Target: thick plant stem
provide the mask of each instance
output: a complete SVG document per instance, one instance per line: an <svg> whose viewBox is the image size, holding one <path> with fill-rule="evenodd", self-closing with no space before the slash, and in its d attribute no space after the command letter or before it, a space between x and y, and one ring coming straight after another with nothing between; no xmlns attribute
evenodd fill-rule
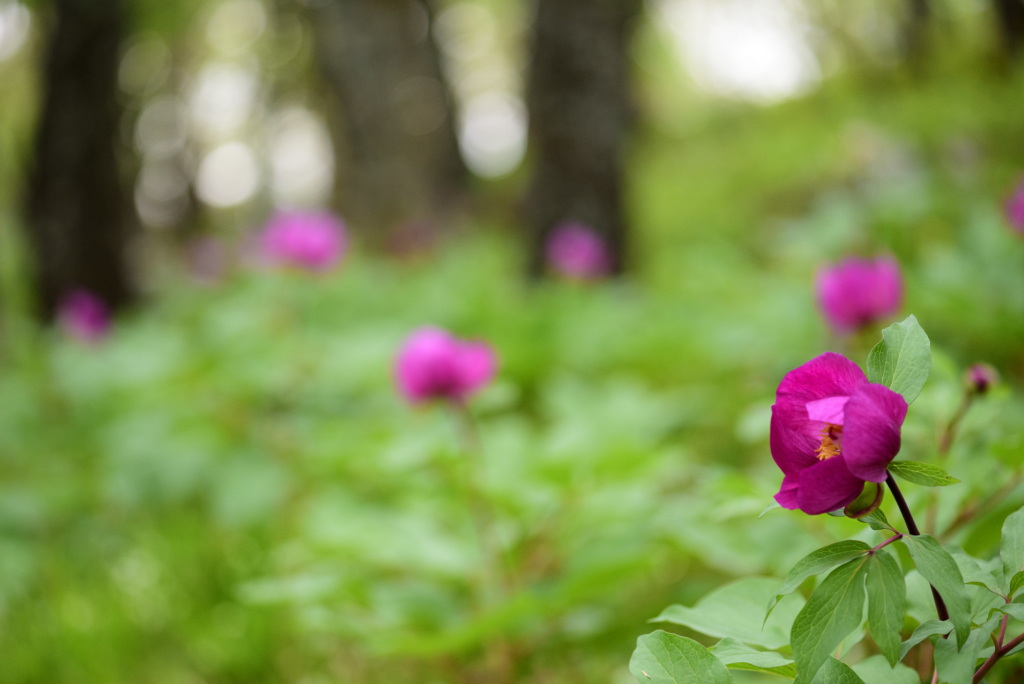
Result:
<svg viewBox="0 0 1024 684"><path fill-rule="evenodd" d="M891 473L887 473L887 478L886 482L898 506L906 524L909 534L913 536L918 536L921 534L912 515L904 497L903 496ZM933 585L931 588L939 619L942 620L948 620L950 616L942 598Z"/></svg>

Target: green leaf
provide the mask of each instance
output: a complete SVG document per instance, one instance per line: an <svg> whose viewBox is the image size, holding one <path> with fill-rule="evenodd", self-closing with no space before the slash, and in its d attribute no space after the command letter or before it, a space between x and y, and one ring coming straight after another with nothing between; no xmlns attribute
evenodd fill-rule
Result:
<svg viewBox="0 0 1024 684"><path fill-rule="evenodd" d="M999 583L991 572L981 567L977 560L959 551L955 551L952 555L960 570L964 580L965 584L971 584L984 587L993 593L1003 596L1004 592Z"/></svg>
<svg viewBox="0 0 1024 684"><path fill-rule="evenodd" d="M847 635L860 626L865 596L864 577L867 571L867 556L851 560L835 569L815 590L801 612L797 616L792 629L792 646L798 673L797 681L806 683L814 680L816 674Z"/></svg>
<svg viewBox="0 0 1024 684"><path fill-rule="evenodd" d="M870 351L867 362L869 382L881 384L902 395L908 404L912 403L918 396L930 372L932 360L929 338L918 322L915 316L912 315L902 322L891 325L882 332L883 339Z"/></svg>
<svg viewBox="0 0 1024 684"><path fill-rule="evenodd" d="M765 620L770 616L775 606L780 598L795 591L807 578L821 573L844 561L867 553L871 548L866 543L855 540L847 540L824 547L809 554L796 563L787 575L783 583L776 591L769 600Z"/></svg>
<svg viewBox="0 0 1024 684"><path fill-rule="evenodd" d="M830 656L820 668L812 681L812 684L864 684L864 681L860 678L856 672L844 663Z"/></svg>
<svg viewBox="0 0 1024 684"><path fill-rule="evenodd" d="M906 585L901 569L892 556L882 549L872 555L869 561L866 585L868 596L868 621L871 634L882 653L893 667L900 661L901 635L906 612Z"/></svg>
<svg viewBox="0 0 1024 684"><path fill-rule="evenodd" d="M913 461L893 461L888 465L888 470L898 477L912 483L924 486L947 486L959 483L960 480L953 478L943 469L936 465Z"/></svg>
<svg viewBox="0 0 1024 684"><path fill-rule="evenodd" d="M745 643L772 649L777 649L789 643L790 629L797 614L805 603L800 594L794 594L781 601L771 617L766 621L761 619L763 608L777 588L777 581L769 578L747 578L730 583L718 588L703 598L692 608L679 605L668 606L653 622L669 622L685 626L704 634L720 638L731 637Z"/></svg>
<svg viewBox="0 0 1024 684"><path fill-rule="evenodd" d="M868 524L872 529L880 531L888 530L895 531L883 511L879 508L865 516L858 519L860 522Z"/></svg>
<svg viewBox="0 0 1024 684"><path fill-rule="evenodd" d="M777 502L773 500L772 502L767 505L763 511L759 514L758 519L762 518L769 512L778 508L781 508L781 505Z"/></svg>
<svg viewBox="0 0 1024 684"><path fill-rule="evenodd" d="M1021 587L1024 586L1024 571L1022 571L1014 574L1010 582L1010 591L1009 596L1012 598Z"/></svg>
<svg viewBox="0 0 1024 684"><path fill-rule="evenodd" d="M1024 569L1024 507L1007 517L1002 528L1002 539L1000 553L1003 563L1005 577L1011 578Z"/></svg>
<svg viewBox="0 0 1024 684"><path fill-rule="evenodd" d="M915 562L920 573L940 594L948 610L956 632L958 645L962 647L970 633L970 603L962 575L953 557L930 535L923 534L918 536L905 536L903 540Z"/></svg>
<svg viewBox="0 0 1024 684"><path fill-rule="evenodd" d="M711 649L711 653L730 669L761 671L780 675L793 679L796 675L796 671L793 661L774 651L758 651L732 638L725 638Z"/></svg>
<svg viewBox="0 0 1024 684"><path fill-rule="evenodd" d="M1014 603L1006 604L995 607L993 610L1008 615L1014 619L1019 621L1024 622L1024 604Z"/></svg>
<svg viewBox="0 0 1024 684"><path fill-rule="evenodd" d="M958 651L956 646L950 639L940 639L936 641L934 655L935 664L939 674L939 681L949 684L971 684L982 648L989 642L990 633L999 625L1001 618L997 617L988 621L980 628L972 632L968 640Z"/></svg>
<svg viewBox="0 0 1024 684"><path fill-rule="evenodd" d="M916 628L910 637L902 644L900 658L901 662L912 648L931 636L949 634L953 629L952 621L947 620L929 620Z"/></svg>
<svg viewBox="0 0 1024 684"><path fill-rule="evenodd" d="M920 684L919 677L913 669L901 664L891 667L884 656L877 655L867 658L851 667L862 680L871 684Z"/></svg>
<svg viewBox="0 0 1024 684"><path fill-rule="evenodd" d="M732 678L724 664L703 646L691 639L659 630L639 638L629 666L631 672L640 683L647 684L732 684Z"/></svg>

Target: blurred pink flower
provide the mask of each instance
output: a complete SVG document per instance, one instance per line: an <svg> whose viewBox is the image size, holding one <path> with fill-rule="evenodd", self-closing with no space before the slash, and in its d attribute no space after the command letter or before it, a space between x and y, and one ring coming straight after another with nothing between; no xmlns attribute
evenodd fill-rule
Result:
<svg viewBox="0 0 1024 684"><path fill-rule="evenodd" d="M408 337L398 355L395 364L395 377L398 390L410 402L417 403L434 399L444 399L452 401L463 401L490 382L496 373L497 361L495 353L487 343L461 341L442 329L428 327L416 330Z"/></svg>
<svg viewBox="0 0 1024 684"><path fill-rule="evenodd" d="M334 267L341 259L347 246L345 226L339 218L328 212L309 212L290 211L275 213L267 223L262 233L260 245L263 256L273 264L296 267L311 271L325 271Z"/></svg>
<svg viewBox="0 0 1024 684"><path fill-rule="evenodd" d="M1018 232L1024 234L1024 181L1021 181L1005 204L1004 210L1008 223Z"/></svg>
<svg viewBox="0 0 1024 684"><path fill-rule="evenodd" d="M549 266L558 273L571 278L584 279L599 279L608 275L611 270L611 259L605 242L593 229L581 223L563 223L556 227L549 236L546 245L546 256Z"/></svg>
<svg viewBox="0 0 1024 684"><path fill-rule="evenodd" d="M59 325L68 336L89 343L97 342L107 335L112 324L109 310L107 306L100 298L85 290L75 290L64 297L59 306L57 320Z"/></svg>
<svg viewBox="0 0 1024 684"><path fill-rule="evenodd" d="M895 259L887 257L870 260L849 257L837 264L824 268L818 274L816 281L817 298L822 313L827 321L837 332L848 333L896 314L902 305L903 295L903 283L899 266Z"/></svg>

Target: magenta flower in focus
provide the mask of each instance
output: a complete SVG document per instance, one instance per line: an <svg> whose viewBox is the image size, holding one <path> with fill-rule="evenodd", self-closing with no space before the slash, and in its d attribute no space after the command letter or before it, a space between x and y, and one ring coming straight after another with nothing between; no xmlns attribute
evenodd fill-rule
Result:
<svg viewBox="0 0 1024 684"><path fill-rule="evenodd" d="M275 264L296 267L311 271L326 271L335 266L341 259L347 246L345 227L339 218L327 212L306 212L291 211L275 213L267 223L261 236L261 250L267 260Z"/></svg>
<svg viewBox="0 0 1024 684"><path fill-rule="evenodd" d="M565 223L556 227L549 236L546 245L546 256L549 266L555 271L567 277L581 279L597 279L607 276L611 270L611 259L605 242L594 230L581 223Z"/></svg>
<svg viewBox="0 0 1024 684"><path fill-rule="evenodd" d="M64 297L59 306L57 318L58 324L69 336L84 342L96 342L106 336L111 326L111 317L108 307L100 298L85 290L76 290Z"/></svg>
<svg viewBox="0 0 1024 684"><path fill-rule="evenodd" d="M1018 232L1024 234L1024 181L1021 181L1005 204L1004 208L1007 221Z"/></svg>
<svg viewBox="0 0 1024 684"><path fill-rule="evenodd" d="M773 458L784 474L781 488L775 499L784 509L799 509L808 514L815 515L840 509L854 501L862 492L865 481L880 483L886 480L888 465L900 450L902 425L909 407L903 397L882 385L870 383L857 365L842 355L828 352L787 373L778 388L772 414L770 433L770 447Z"/></svg>
<svg viewBox="0 0 1024 684"><path fill-rule="evenodd" d="M395 367L396 384L401 394L413 404L435 399L461 402L493 380L497 366L496 355L487 343L461 341L442 329L432 328L420 328L411 334L404 344L397 357Z"/></svg>
<svg viewBox="0 0 1024 684"><path fill-rule="evenodd" d="M816 279L817 298L821 310L828 323L838 332L849 333L872 323L888 318L899 311L903 298L903 283L899 266L893 258L882 258L871 260L849 257L838 264L822 269Z"/></svg>

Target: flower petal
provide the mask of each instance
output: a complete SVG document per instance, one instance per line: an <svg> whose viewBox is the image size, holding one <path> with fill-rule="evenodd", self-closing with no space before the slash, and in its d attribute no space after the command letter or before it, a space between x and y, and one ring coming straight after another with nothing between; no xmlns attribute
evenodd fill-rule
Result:
<svg viewBox="0 0 1024 684"><path fill-rule="evenodd" d="M842 438L842 452L850 471L859 478L874 482L884 482L887 476L886 468L899 451L901 444L901 427L905 419L908 407L902 396L882 385L876 384L867 384L857 390L851 397L845 408L845 423Z"/></svg>
<svg viewBox="0 0 1024 684"><path fill-rule="evenodd" d="M838 396L819 400L808 402L806 406L809 419L813 421L818 421L841 426L844 424L844 408L850 396Z"/></svg>
<svg viewBox="0 0 1024 684"><path fill-rule="evenodd" d="M867 379L859 366L840 354L828 352L813 359L788 373L783 379L777 391L775 404L777 413L784 426L791 430L797 431L820 443L820 433L823 426L823 421L814 421L809 418L807 403L835 397L850 396L857 387L867 383Z"/></svg>
<svg viewBox="0 0 1024 684"><path fill-rule="evenodd" d="M820 439L810 437L802 432L788 428L779 413L778 406L773 406L770 428L770 448L773 459L786 476L797 476L802 470L815 464L818 460L815 454L816 449L820 446Z"/></svg>
<svg viewBox="0 0 1024 684"><path fill-rule="evenodd" d="M791 510L795 510L799 508L798 499L799 475L786 475L783 480L780 490L774 497L777 503L784 508Z"/></svg>
<svg viewBox="0 0 1024 684"><path fill-rule="evenodd" d="M800 473L797 497L799 508L807 514L814 515L825 513L844 507L856 499L863 490L864 482L850 472L843 456L837 456L824 460Z"/></svg>
<svg viewBox="0 0 1024 684"><path fill-rule="evenodd" d="M458 394L464 398L481 388L491 381L497 371L497 360L496 355L490 345L483 342L470 342L460 344L457 364L458 380Z"/></svg>

